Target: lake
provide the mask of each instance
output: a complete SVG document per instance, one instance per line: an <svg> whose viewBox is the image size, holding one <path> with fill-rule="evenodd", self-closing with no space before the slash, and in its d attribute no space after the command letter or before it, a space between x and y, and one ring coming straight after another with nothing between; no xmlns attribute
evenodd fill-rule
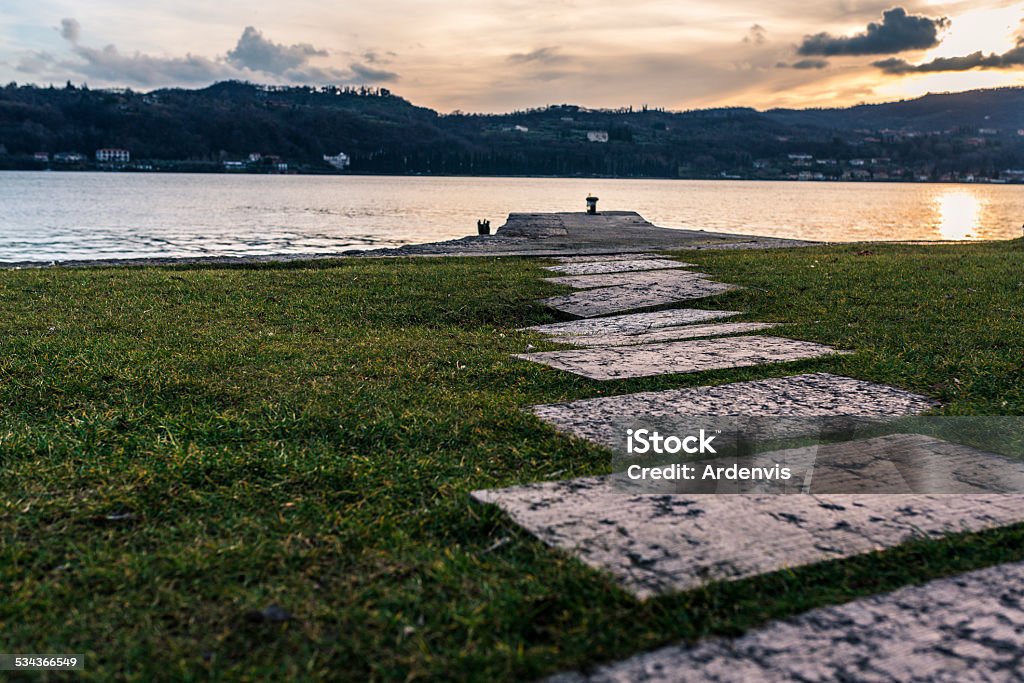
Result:
<svg viewBox="0 0 1024 683"><path fill-rule="evenodd" d="M1020 236L1024 217L1024 185L986 185L589 179L339 176L290 176L24 172L1 172L0 177L0 261L307 253L394 246L455 238L476 233L476 219L489 218L496 229L514 211L544 212L584 210L584 196L596 193L602 210L634 210L659 226L829 241L1006 239Z"/></svg>

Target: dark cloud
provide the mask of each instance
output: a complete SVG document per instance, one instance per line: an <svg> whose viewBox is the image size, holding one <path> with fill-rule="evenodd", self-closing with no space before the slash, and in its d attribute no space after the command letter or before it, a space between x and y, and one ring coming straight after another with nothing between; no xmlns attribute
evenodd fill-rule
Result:
<svg viewBox="0 0 1024 683"><path fill-rule="evenodd" d="M932 18L924 16L908 15L905 9L899 7L884 11L882 23L871 22L865 32L851 36L836 36L826 33L805 36L798 50L799 55L812 56L874 55L892 54L910 50L931 48L938 44L938 31L950 24L947 18Z"/></svg>
<svg viewBox="0 0 1024 683"><path fill-rule="evenodd" d="M204 84L223 79L237 78L240 74L222 62L190 54L180 58L155 57L139 53L129 55L123 54L112 44L100 49L74 44L73 53L80 58L79 62L62 62L61 66L75 70L79 74L88 78L117 83L147 86L167 84Z"/></svg>
<svg viewBox="0 0 1024 683"><path fill-rule="evenodd" d="M392 51L387 51L383 53L376 50L368 50L363 53L362 57L365 62L373 64L386 64L391 62L399 55Z"/></svg>
<svg viewBox="0 0 1024 683"><path fill-rule="evenodd" d="M767 30L759 24L755 24L750 27L747 35L743 38L742 42L757 45L763 45L767 40Z"/></svg>
<svg viewBox="0 0 1024 683"><path fill-rule="evenodd" d="M326 50L319 49L307 43L288 45L276 43L264 37L261 32L251 26L246 26L235 47L227 52L227 61L237 67L279 75L307 64L311 57L323 57L329 55Z"/></svg>
<svg viewBox="0 0 1024 683"><path fill-rule="evenodd" d="M387 70L374 68L357 62L358 63L352 63L349 67L353 75L359 80L366 83L391 82L398 80L399 76L397 73Z"/></svg>
<svg viewBox="0 0 1024 683"><path fill-rule="evenodd" d="M826 68L829 64L827 60L815 58L809 58L790 63L781 62L776 65L779 68L790 68L800 70L818 70Z"/></svg>
<svg viewBox="0 0 1024 683"><path fill-rule="evenodd" d="M885 73L896 74L963 71L974 69L1008 69L1024 65L1024 38L1018 40L1016 47L1002 54L991 53L987 55L980 51L964 56L944 58L938 58L926 63L915 65L902 59L892 58L874 62L873 65L879 68Z"/></svg>
<svg viewBox="0 0 1024 683"><path fill-rule="evenodd" d="M305 43L286 45L273 42L252 26L246 27L236 45L223 56L212 58L188 54L183 57L158 57L140 53L122 54L114 44L99 48L84 45L80 42L81 28L78 21L72 18L64 18L58 30L68 42L74 59L59 59L47 53L30 53L23 55L16 69L21 72L51 77L57 75L84 77L91 80L133 86L202 85L219 80L233 79L260 80L282 83L319 85L324 84L390 82L398 79L398 74L357 61L345 68L311 65L311 58L328 56L328 52Z"/></svg>
<svg viewBox="0 0 1024 683"><path fill-rule="evenodd" d="M189 54L180 58L153 57L136 52L130 55L123 54L112 44L99 49L80 44L81 26L75 18L63 18L59 29L62 37L70 43L72 53L80 59L76 61L60 61L47 54L40 53L23 60L18 69L27 73L43 73L61 69L87 78L124 84L148 86L167 83L206 84L219 79L237 77L237 72L223 62Z"/></svg>
<svg viewBox="0 0 1024 683"><path fill-rule="evenodd" d="M81 30L79 22L73 18L62 18L60 32L63 38L73 43L77 42L79 40Z"/></svg>
<svg viewBox="0 0 1024 683"><path fill-rule="evenodd" d="M556 46L549 46L536 49L527 53L518 53L512 54L507 57L507 61L511 63L521 64L534 62L548 64L553 64L565 62L568 58L564 55L560 53L560 48Z"/></svg>

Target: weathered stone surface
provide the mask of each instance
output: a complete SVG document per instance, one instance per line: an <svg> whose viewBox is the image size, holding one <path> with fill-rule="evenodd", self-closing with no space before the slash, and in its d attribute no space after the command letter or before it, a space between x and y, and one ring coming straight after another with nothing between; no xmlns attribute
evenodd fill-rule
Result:
<svg viewBox="0 0 1024 683"><path fill-rule="evenodd" d="M576 401L568 403L539 405L531 409L536 415L565 432L610 447L615 446L619 437L612 423L628 416L662 418L684 418L701 415L734 416L818 417L833 416L885 416L892 417L922 413L937 406L937 401L893 387L826 373L814 373L772 379L654 392L644 392Z"/></svg>
<svg viewBox="0 0 1024 683"><path fill-rule="evenodd" d="M652 285L626 285L587 290L572 294L544 299L540 302L554 309L582 317L593 317L635 309L676 303L692 299L702 298L723 293L736 288L735 286L699 279L690 279L680 282Z"/></svg>
<svg viewBox="0 0 1024 683"><path fill-rule="evenodd" d="M545 278L549 283L565 285L579 289L589 289L603 287L627 285L632 286L646 286L672 284L699 279L707 280L710 276L704 273L675 269L677 270L661 270L569 276L552 278Z"/></svg>
<svg viewBox="0 0 1024 683"><path fill-rule="evenodd" d="M808 466L807 489L813 493L923 493L962 494L985 493L1024 493L1024 464L999 455L925 435L915 434L894 434L867 439L793 449L785 453L794 463L804 459ZM778 456L779 452L760 454L760 458L767 462Z"/></svg>
<svg viewBox="0 0 1024 683"><path fill-rule="evenodd" d="M992 528L1024 521L1024 494L923 495L919 494L809 495L736 494L728 495L631 495L614 486L606 476L474 492L475 500L500 506L514 521L546 543L574 555L592 567L609 571L624 588L642 599L657 594L692 589L712 581L731 580L896 546L911 539Z"/></svg>
<svg viewBox="0 0 1024 683"><path fill-rule="evenodd" d="M1024 464L1002 456L926 435L911 433L895 433L886 435L786 448L745 455L729 455L729 434L719 434L718 455L693 462L693 479L673 480L630 479L625 472L627 466L638 463L621 448L613 476L614 484L624 493L651 494L809 493L822 495L845 494L955 494L1024 493ZM764 436L785 439L813 435L817 421L779 419L781 426L772 421ZM703 479L704 468L727 468L731 466L760 469L772 473L749 479ZM667 456L655 465L669 465L680 462L677 457ZM779 467L788 469L791 475L787 480L775 474ZM742 434L747 442L762 437L755 432Z"/></svg>
<svg viewBox="0 0 1024 683"><path fill-rule="evenodd" d="M642 258L644 259L589 262L579 263L572 263L545 267L546 270L571 275L586 275L620 273L640 271L673 269L687 267L695 265L661 258Z"/></svg>
<svg viewBox="0 0 1024 683"><path fill-rule="evenodd" d="M575 336L612 334L619 335L631 335L644 333L655 329L701 322L738 315L742 312L693 309L674 309L661 311L628 314L596 319L581 320L533 326L524 329L551 335L571 335Z"/></svg>
<svg viewBox="0 0 1024 683"><path fill-rule="evenodd" d="M578 346L599 347L645 344L675 340L748 333L776 327L779 323L745 322L701 325L686 325L661 328L654 331L640 334L602 335L567 335L559 337L554 341Z"/></svg>
<svg viewBox="0 0 1024 683"><path fill-rule="evenodd" d="M766 681L866 681L895 683L937 681L1020 681L1024 663L1024 563L1012 563L989 568L835 606L816 609L790 620L776 621L736 639L707 639L693 645L674 645L599 668L589 674L569 673L548 678L546 683L657 683Z"/></svg>
<svg viewBox="0 0 1024 683"><path fill-rule="evenodd" d="M601 262L627 260L633 260L651 258L664 258L658 254L647 252L639 253L618 253L555 257L555 260L561 263L572 263Z"/></svg>
<svg viewBox="0 0 1024 683"><path fill-rule="evenodd" d="M742 336L630 346L579 349L515 355L519 358L541 363L592 379L603 380L630 378L666 374L699 372L714 369L731 368L815 358L840 353L831 347L816 343L771 336Z"/></svg>

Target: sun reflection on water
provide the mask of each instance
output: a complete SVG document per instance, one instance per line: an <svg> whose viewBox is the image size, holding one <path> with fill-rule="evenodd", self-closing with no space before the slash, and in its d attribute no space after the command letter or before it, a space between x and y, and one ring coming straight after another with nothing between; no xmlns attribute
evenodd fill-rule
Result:
<svg viewBox="0 0 1024 683"><path fill-rule="evenodd" d="M937 225L941 238L949 240L964 240L977 238L975 232L980 223L985 202L970 191L959 189L947 191L937 196L935 201L938 221Z"/></svg>

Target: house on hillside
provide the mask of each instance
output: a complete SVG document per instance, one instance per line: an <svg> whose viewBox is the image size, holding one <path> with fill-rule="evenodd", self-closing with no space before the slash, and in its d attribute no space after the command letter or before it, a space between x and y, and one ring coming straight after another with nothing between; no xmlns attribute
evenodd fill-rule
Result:
<svg viewBox="0 0 1024 683"><path fill-rule="evenodd" d="M350 156L343 152L340 152L335 155L323 155L323 160L337 170L343 170L350 166Z"/></svg>

